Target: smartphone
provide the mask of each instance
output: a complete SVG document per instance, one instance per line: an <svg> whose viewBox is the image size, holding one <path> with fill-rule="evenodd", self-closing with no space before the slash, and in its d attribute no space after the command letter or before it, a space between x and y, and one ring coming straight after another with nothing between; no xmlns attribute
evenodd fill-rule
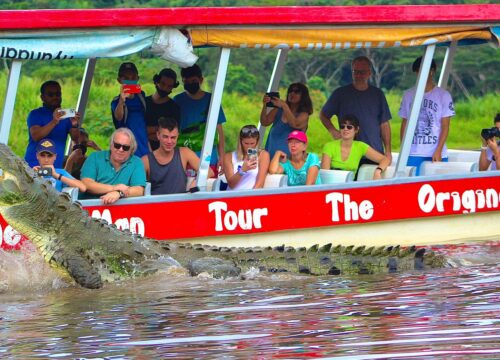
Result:
<svg viewBox="0 0 500 360"><path fill-rule="evenodd" d="M124 91L125 89L127 93L132 94L137 94L141 93L141 85L139 84L124 84L123 86L122 84Z"/></svg>
<svg viewBox="0 0 500 360"><path fill-rule="evenodd" d="M246 150L248 151L247 152L248 158L251 161L256 160L258 157L258 149L256 148L250 148Z"/></svg>
<svg viewBox="0 0 500 360"><path fill-rule="evenodd" d="M37 171L37 175L43 177L48 176L52 176L52 168L44 167L40 167Z"/></svg>
<svg viewBox="0 0 500 360"><path fill-rule="evenodd" d="M280 97L279 92L269 92L265 94L271 98L277 98L279 99ZM275 107L273 103L271 101L267 103L266 102L266 107Z"/></svg>
<svg viewBox="0 0 500 360"><path fill-rule="evenodd" d="M76 113L75 109L71 109L70 108L66 109L60 109L59 112L63 114L60 119L71 118L75 117Z"/></svg>

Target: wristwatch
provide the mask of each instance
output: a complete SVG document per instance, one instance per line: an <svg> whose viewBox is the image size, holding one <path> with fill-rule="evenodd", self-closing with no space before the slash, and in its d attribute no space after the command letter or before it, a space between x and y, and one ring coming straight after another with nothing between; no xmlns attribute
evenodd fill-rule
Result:
<svg viewBox="0 0 500 360"><path fill-rule="evenodd" d="M125 198L125 193L120 190L118 190L120 200L121 198Z"/></svg>

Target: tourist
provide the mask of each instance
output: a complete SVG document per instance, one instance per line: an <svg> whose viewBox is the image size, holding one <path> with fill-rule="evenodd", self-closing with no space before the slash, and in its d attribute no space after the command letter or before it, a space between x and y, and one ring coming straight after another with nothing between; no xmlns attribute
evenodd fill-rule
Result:
<svg viewBox="0 0 500 360"><path fill-rule="evenodd" d="M32 110L29 114L27 120L27 125L29 132L29 140L25 155L26 162L32 167L38 164L36 156L36 148L38 143L43 139L48 138L55 144L57 156L54 166L62 169L68 133L74 142L77 139L80 120L80 114L75 111L74 116L68 117L67 113L69 109L61 109L62 97L62 91L59 83L53 80L42 83L40 90L40 96L43 103L42 107Z"/></svg>
<svg viewBox="0 0 500 360"><path fill-rule="evenodd" d="M84 128L79 128L79 136L76 144L73 146L72 151L69 155L65 163L65 170L69 172L75 179L80 179L80 175L83 164L87 158L86 154L89 147L96 151L101 151L101 149L94 141L89 139L89 135Z"/></svg>
<svg viewBox="0 0 500 360"><path fill-rule="evenodd" d="M87 194L91 194L95 198L99 197L104 204L111 204L122 198L140 196L144 195L144 191L146 184L146 177L142 161L138 157L134 155L137 145L134 135L128 128L119 128L112 134L110 144L110 150L101 151L95 152L89 155L82 168L81 175L82 182L87 186Z"/></svg>
<svg viewBox="0 0 500 360"><path fill-rule="evenodd" d="M312 153L307 153L307 137L305 133L298 130L293 130L288 137L288 145L290 156L289 158L285 152L278 150L276 151L269 168L269 173L274 174L284 174L288 176L288 186L322 184L319 175L320 161L317 155Z"/></svg>
<svg viewBox="0 0 500 360"><path fill-rule="evenodd" d="M381 153L377 151L364 142L355 140L356 136L360 130L359 120L353 115L344 115L339 122L340 135L340 139L325 144L321 162L321 169L331 169L351 171L357 173L360 161L364 156L378 165L374 172L373 179L380 179L381 175L390 164L389 160Z"/></svg>
<svg viewBox="0 0 500 360"><path fill-rule="evenodd" d="M498 140L500 137L500 113L497 113L494 122L494 127L491 129L486 129L482 131L482 142L481 151L479 159L479 170L484 171L489 169L494 170L500 169L500 140Z"/></svg>
<svg viewBox="0 0 500 360"><path fill-rule="evenodd" d="M247 125L242 127L239 134L239 138L236 151L232 152L226 153L224 157L224 172L227 182L229 190L237 190L263 188L270 163L270 157L268 152L258 148L260 135L258 129L253 125Z"/></svg>
<svg viewBox="0 0 500 360"><path fill-rule="evenodd" d="M289 134L294 130L299 130L305 133L307 130L309 117L313 112L313 107L308 88L303 83L292 83L288 88L287 94L285 100L279 99L277 96L269 97L276 94L266 93L263 99L263 106L260 117L260 121L261 125L266 126L272 125L267 140L265 148L269 153L272 158L277 149L289 155L288 143L287 139Z"/></svg>

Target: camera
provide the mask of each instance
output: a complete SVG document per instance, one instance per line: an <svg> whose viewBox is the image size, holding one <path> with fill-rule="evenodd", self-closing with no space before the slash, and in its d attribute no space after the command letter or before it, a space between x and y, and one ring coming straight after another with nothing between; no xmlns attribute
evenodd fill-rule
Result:
<svg viewBox="0 0 500 360"><path fill-rule="evenodd" d="M84 156L87 150L87 145L85 144L79 143L81 144L75 144L72 149L74 151L79 148Z"/></svg>
<svg viewBox="0 0 500 360"><path fill-rule="evenodd" d="M141 85L137 84L125 84L124 83L123 88L127 93L132 94L137 94L141 93Z"/></svg>
<svg viewBox="0 0 500 360"><path fill-rule="evenodd" d="M496 137L500 137L500 129L499 129L496 127L491 127L493 128L486 129L482 129L481 134L482 137L486 140Z"/></svg>
<svg viewBox="0 0 500 360"><path fill-rule="evenodd" d="M37 171L37 175L41 177L52 176L52 169L47 167L40 167Z"/></svg>
<svg viewBox="0 0 500 360"><path fill-rule="evenodd" d="M256 160L258 156L258 149L256 148L251 148L247 149L247 154L250 161Z"/></svg>
<svg viewBox="0 0 500 360"><path fill-rule="evenodd" d="M279 92L269 92L265 94L271 98L280 98ZM267 104L266 102L266 107L275 107L274 105L270 100Z"/></svg>
<svg viewBox="0 0 500 360"><path fill-rule="evenodd" d="M71 118L75 117L76 113L75 109L71 109L67 108L69 109L60 109L59 112L63 114L60 119Z"/></svg>

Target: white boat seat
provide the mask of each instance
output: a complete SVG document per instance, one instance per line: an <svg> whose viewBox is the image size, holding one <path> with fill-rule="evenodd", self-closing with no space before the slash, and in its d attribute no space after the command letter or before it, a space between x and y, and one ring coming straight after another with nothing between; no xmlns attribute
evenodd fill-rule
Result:
<svg viewBox="0 0 500 360"><path fill-rule="evenodd" d="M69 194L72 201L77 201L78 199L79 193L79 189L76 187L63 187L62 190L62 192Z"/></svg>
<svg viewBox="0 0 500 360"><path fill-rule="evenodd" d="M144 196L151 196L151 184L150 182L146 182L145 190L144 192Z"/></svg>
<svg viewBox="0 0 500 360"><path fill-rule="evenodd" d="M478 171L478 162L468 162L462 161L458 162L439 162L425 161L421 163L420 171L420 175L431 175L444 174L467 173L474 172Z"/></svg>
<svg viewBox="0 0 500 360"><path fill-rule="evenodd" d="M375 171L378 165L364 164L359 168L358 173L357 181L361 181L372 180ZM384 179L393 178L396 170L396 165L389 165L386 169L382 174L381 178ZM408 177L415 176L416 171L416 167L412 166L406 166L404 170L405 175L404 176Z"/></svg>
<svg viewBox="0 0 500 360"><path fill-rule="evenodd" d="M479 151L463 150L450 150L449 148L448 153L448 161L451 162L477 162L479 161L480 153Z"/></svg>
<svg viewBox="0 0 500 360"><path fill-rule="evenodd" d="M288 177L287 175L279 174L267 174L265 179L264 188L271 188L286 187L287 185Z"/></svg>
<svg viewBox="0 0 500 360"><path fill-rule="evenodd" d="M350 171L342 170L334 170L320 169L319 174L322 184L330 184L339 183L352 182L354 179L354 172Z"/></svg>

